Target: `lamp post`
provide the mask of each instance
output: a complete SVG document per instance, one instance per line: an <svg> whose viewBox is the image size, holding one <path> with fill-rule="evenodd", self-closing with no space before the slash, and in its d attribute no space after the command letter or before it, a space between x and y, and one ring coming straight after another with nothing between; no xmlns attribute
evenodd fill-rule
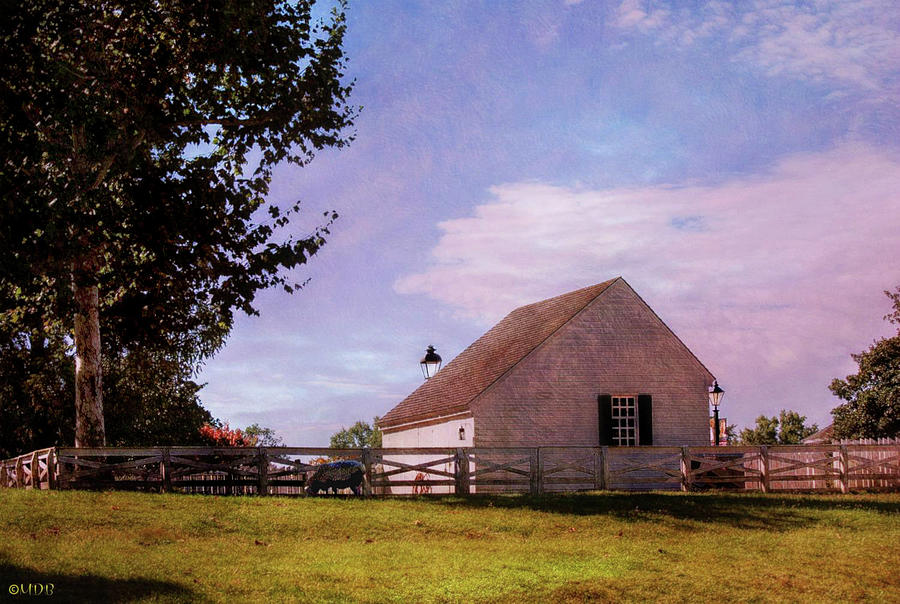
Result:
<svg viewBox="0 0 900 604"><path fill-rule="evenodd" d="M420 362L424 378L427 380L434 376L441 367L442 359L435 351L433 346L429 345L427 348L426 353Z"/></svg>
<svg viewBox="0 0 900 604"><path fill-rule="evenodd" d="M718 407L724 395L724 390L720 388L715 380L713 386L709 391L709 399L714 411L714 446L719 446L720 435L719 418L719 411Z"/></svg>

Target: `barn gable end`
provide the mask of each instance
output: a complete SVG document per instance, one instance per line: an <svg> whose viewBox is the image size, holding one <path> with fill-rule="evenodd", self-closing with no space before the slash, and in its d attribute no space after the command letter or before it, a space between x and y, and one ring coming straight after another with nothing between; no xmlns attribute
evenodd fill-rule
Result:
<svg viewBox="0 0 900 604"><path fill-rule="evenodd" d="M642 443L657 445L704 445L709 443L707 390L714 377L623 279L618 279L495 383L479 395L470 405L476 425L475 446L541 446L564 445L597 446L602 443L600 395L643 397L652 440Z"/></svg>
<svg viewBox="0 0 900 604"><path fill-rule="evenodd" d="M573 445L588 446L607 444L610 413L624 413L607 407L625 400L635 407L635 444L674 445L708 445L707 389L714 377L621 277L609 281L516 309L388 413L379 421L387 440L406 440L404 433L435 421L471 418L474 446L494 447ZM431 446L447 446L451 443L435 442Z"/></svg>

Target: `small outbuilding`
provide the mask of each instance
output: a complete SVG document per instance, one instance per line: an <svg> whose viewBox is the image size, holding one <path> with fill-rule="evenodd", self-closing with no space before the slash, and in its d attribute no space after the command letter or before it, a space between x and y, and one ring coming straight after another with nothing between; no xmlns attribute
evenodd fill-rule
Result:
<svg viewBox="0 0 900 604"><path fill-rule="evenodd" d="M515 309L380 419L384 447L481 447L709 445L708 391L715 377L623 279L618 278Z"/></svg>
<svg viewBox="0 0 900 604"><path fill-rule="evenodd" d="M824 428L802 439L802 444L817 445L825 445L835 443L834 434L834 428L833 423L828 425Z"/></svg>

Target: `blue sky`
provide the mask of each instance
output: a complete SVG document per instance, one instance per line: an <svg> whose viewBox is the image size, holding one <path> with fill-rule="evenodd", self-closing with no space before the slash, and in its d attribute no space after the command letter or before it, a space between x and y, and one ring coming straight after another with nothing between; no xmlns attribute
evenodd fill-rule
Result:
<svg viewBox="0 0 900 604"><path fill-rule="evenodd" d="M283 204L300 199L308 210L292 229L310 233L324 209L341 214L327 245L298 276L312 279L300 294L267 291L258 298L261 317L240 317L224 350L201 371L203 405L238 428L256 422L273 428L291 445L322 445L339 428L386 412L422 382L417 360L431 343L447 362L510 310L524 304L622 275L716 375L726 391L721 413L740 426L785 407L798 410L823 427L837 402L826 386L855 369L850 356L891 331L881 318L890 307L882 291L900 283L900 6L891 0L696 2L380 2L351 4L346 45L356 104L363 107L350 148L324 152L307 168L285 167L276 173L271 199Z"/></svg>

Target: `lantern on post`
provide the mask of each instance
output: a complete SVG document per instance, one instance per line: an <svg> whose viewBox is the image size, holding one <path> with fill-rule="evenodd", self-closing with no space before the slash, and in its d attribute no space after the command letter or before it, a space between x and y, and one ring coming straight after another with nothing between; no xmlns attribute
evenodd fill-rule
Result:
<svg viewBox="0 0 900 604"><path fill-rule="evenodd" d="M716 380L710 389L708 394L710 403L712 405L714 413L714 446L719 446L720 435L719 416L719 405L724 395L724 390L719 387Z"/></svg>
<svg viewBox="0 0 900 604"><path fill-rule="evenodd" d="M423 375L426 380L432 377L440 370L442 361L441 357L435 352L435 348L430 345L427 348L425 355L420 362L420 365L422 369Z"/></svg>

